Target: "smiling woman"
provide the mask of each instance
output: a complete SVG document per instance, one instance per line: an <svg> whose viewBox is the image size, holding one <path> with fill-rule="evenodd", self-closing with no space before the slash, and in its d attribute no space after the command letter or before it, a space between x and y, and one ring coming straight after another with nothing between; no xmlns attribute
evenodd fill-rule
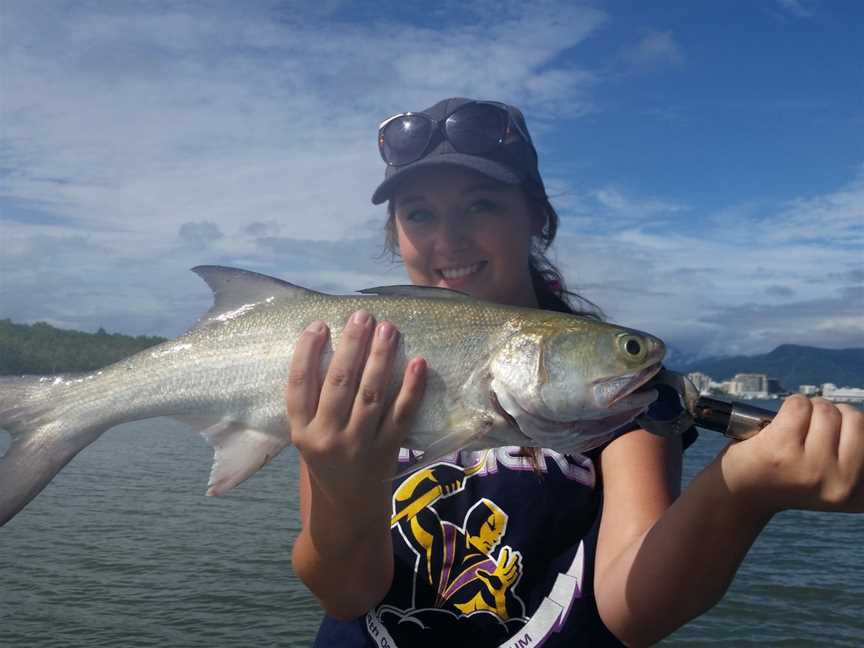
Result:
<svg viewBox="0 0 864 648"><path fill-rule="evenodd" d="M657 371L663 344L624 333L608 344L588 344L594 368L615 356L632 357L634 369L617 379L561 389L557 379L564 371L548 353L569 346L567 335L557 336L546 345L501 343L488 367L494 402L506 422L561 450L556 434L570 407L581 407L580 431L599 426L612 434L590 446L561 453L543 448L533 466L518 446L421 458L401 446L428 383L438 379L421 358L410 359L392 403L378 397L387 391L399 337L391 321L376 322L362 309L345 326L324 376L320 375L328 334L322 322L309 327L297 345L285 393L293 440L300 453L300 502L303 527L293 547L294 570L318 598L327 613L315 645L357 647L438 646L447 641L482 646L646 645L660 639L720 600L754 539L776 511L791 507L855 511L864 510L864 421L859 411L793 398L763 432L726 450L702 472L680 498L682 439L661 439L626 423L645 404L646 393L629 393ZM419 112L400 113L380 125L378 144L387 172L372 201L388 202L387 243L403 260L411 281L420 286L458 290L480 300L515 306L572 312L558 272L543 256L555 235L557 217L547 198L535 150L520 110L505 104L454 97ZM453 420L449 436L470 438L479 420ZM508 357L534 372L507 371ZM569 366L581 362L577 351L566 354ZM458 354L460 340L440 340ZM519 395L532 394L530 407Z"/></svg>

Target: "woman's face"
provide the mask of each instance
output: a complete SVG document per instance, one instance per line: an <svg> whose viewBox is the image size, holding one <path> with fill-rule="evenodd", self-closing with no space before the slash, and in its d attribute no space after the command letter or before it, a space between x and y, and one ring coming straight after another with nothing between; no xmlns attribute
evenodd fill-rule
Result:
<svg viewBox="0 0 864 648"><path fill-rule="evenodd" d="M506 304L537 307L529 271L529 260L533 235L542 231L542 216L532 210L521 187L496 182L479 173L454 167L440 166L419 172L402 184L393 198L398 247L411 281L417 285L442 287L462 291L476 298Z"/></svg>

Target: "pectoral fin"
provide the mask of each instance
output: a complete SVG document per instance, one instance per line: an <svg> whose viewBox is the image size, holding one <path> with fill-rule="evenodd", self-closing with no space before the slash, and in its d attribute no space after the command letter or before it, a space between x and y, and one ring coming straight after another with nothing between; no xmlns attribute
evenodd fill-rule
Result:
<svg viewBox="0 0 864 648"><path fill-rule="evenodd" d="M492 419L478 414L472 414L459 420L452 418L453 424L449 433L439 439L423 450L423 455L421 460L395 475L394 479L407 475L419 469L439 462L441 458L465 447L470 443L483 437L492 427L493 423Z"/></svg>
<svg viewBox="0 0 864 648"><path fill-rule="evenodd" d="M201 434L214 449L214 460L208 484L207 496L223 495L256 472L271 460L287 445L285 441L268 434L233 421L215 421L200 417L173 417L179 420L200 429Z"/></svg>

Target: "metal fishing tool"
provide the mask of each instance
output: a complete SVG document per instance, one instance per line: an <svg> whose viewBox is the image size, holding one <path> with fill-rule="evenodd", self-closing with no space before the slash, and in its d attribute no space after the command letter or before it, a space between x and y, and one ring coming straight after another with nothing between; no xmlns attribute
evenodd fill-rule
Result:
<svg viewBox="0 0 864 648"><path fill-rule="evenodd" d="M646 386L658 390L658 400L636 420L643 428L654 434L667 437L681 435L693 425L720 432L735 440L744 440L756 434L773 420L776 412L740 402L722 400L700 394L698 389L686 376L663 368Z"/></svg>

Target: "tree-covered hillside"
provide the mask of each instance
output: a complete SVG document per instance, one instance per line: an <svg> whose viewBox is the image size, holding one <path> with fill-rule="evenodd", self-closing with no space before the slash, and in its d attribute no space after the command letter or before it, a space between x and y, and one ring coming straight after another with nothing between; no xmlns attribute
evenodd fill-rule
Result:
<svg viewBox="0 0 864 648"><path fill-rule="evenodd" d="M108 334L102 328L95 334L59 329L42 322L31 325L16 324L7 319L0 321L0 374L46 374L89 371L110 364L144 349L162 342L165 338L142 336L134 337L118 334Z"/></svg>

